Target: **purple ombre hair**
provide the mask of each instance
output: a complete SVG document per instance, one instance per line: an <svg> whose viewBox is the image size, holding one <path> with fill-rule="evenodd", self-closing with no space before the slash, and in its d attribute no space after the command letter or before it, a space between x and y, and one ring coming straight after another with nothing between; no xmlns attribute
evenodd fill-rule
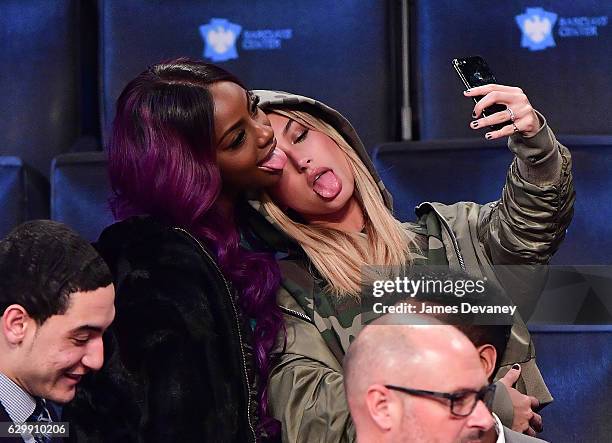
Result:
<svg viewBox="0 0 612 443"><path fill-rule="evenodd" d="M266 388L270 365L270 353L283 326L282 315L276 304L276 293L280 280L278 265L270 254L251 252L239 247L240 235L234 220L233 208L228 210L217 202L221 189L222 181L216 162L216 147L214 143L214 103L209 87L216 82L229 81L244 87L236 77L217 66L184 57L154 65L130 82L119 97L109 145L109 175L114 195L111 204L115 218L120 219L139 214L148 214L169 225L183 227L207 244L215 253L219 265L236 290L242 310L248 317L256 320L254 332L254 353L261 380L259 398L261 425L268 433L278 432L278 423L268 416Z"/></svg>

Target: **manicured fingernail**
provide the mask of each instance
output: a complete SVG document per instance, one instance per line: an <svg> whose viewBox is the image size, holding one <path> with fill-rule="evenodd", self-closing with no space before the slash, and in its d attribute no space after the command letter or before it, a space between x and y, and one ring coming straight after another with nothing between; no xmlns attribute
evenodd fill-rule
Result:
<svg viewBox="0 0 612 443"><path fill-rule="evenodd" d="M491 133L487 133L485 136L486 139L490 139L492 138L492 134Z"/></svg>
<svg viewBox="0 0 612 443"><path fill-rule="evenodd" d="M477 128L478 126L478 121L473 121L472 123L471 121L471 125L473 128Z"/></svg>
<svg viewBox="0 0 612 443"><path fill-rule="evenodd" d="M463 92L466 94L467 94L471 92L471 89L468 89Z"/></svg>
<svg viewBox="0 0 612 443"><path fill-rule="evenodd" d="M521 368L520 364L517 363L513 365L512 368L513 369L518 370L522 369Z"/></svg>
<svg viewBox="0 0 612 443"><path fill-rule="evenodd" d="M474 118L478 117L477 116L476 112L474 111L473 110L472 117Z"/></svg>

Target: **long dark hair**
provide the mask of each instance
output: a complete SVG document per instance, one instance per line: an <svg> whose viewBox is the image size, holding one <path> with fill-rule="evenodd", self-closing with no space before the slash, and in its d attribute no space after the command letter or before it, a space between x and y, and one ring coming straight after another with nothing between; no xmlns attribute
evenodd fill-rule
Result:
<svg viewBox="0 0 612 443"><path fill-rule="evenodd" d="M236 224L227 221L234 219L234 214L216 202L221 190L221 176L216 161L216 147L214 141L214 103L209 87L216 82L229 81L244 87L236 77L215 65L185 58L180 58L154 65L130 82L119 97L108 150L110 179L114 195L111 204L115 218L121 219L138 214L148 214L168 224L183 227L205 242L215 253L221 269L231 282L238 295L241 308L248 317L255 320L254 335L255 357L261 380L259 401L262 424L267 432L274 432L277 425L268 417L266 385L269 372L270 352L282 327L282 315L276 304L275 296L281 279L278 265L270 254L250 252L240 247L240 235Z"/></svg>

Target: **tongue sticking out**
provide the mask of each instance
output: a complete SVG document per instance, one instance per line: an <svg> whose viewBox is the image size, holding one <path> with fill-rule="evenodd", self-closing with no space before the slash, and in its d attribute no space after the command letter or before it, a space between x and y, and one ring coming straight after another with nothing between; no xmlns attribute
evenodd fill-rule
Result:
<svg viewBox="0 0 612 443"><path fill-rule="evenodd" d="M284 167L287 161L287 157L285 153L279 148L275 148L269 158L264 162L259 165L259 167L270 171L276 172L281 171Z"/></svg>
<svg viewBox="0 0 612 443"><path fill-rule="evenodd" d="M333 171L329 170L323 174L314 182L313 189L317 194L324 198L335 198L339 194L342 189L342 184L339 178L335 175Z"/></svg>

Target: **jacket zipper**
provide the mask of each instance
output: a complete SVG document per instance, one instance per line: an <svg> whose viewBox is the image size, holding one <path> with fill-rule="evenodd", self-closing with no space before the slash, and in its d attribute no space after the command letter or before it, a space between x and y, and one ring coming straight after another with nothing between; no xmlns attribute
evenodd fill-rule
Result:
<svg viewBox="0 0 612 443"><path fill-rule="evenodd" d="M458 242L454 233L446 220L433 205L429 202L424 202L417 206L417 210L424 205L428 205L437 215L441 221L450 237L461 268L465 273L466 269L464 259L459 249Z"/></svg>
<svg viewBox="0 0 612 443"><path fill-rule="evenodd" d="M245 355L243 350L244 346L238 314L229 285L224 275L213 258L198 239L186 230L179 227L173 227L173 229L182 232L194 240L200 249L206 256L213 265L222 279L223 281L232 306L237 327L237 331L240 345L240 352L242 361L242 365L245 381L246 379L247 399L247 417L251 433L253 438L253 442L257 441L255 429L254 430L251 418L250 407L251 400L250 391L251 386L249 381Z"/></svg>
<svg viewBox="0 0 612 443"><path fill-rule="evenodd" d="M279 305L279 308L283 311L290 315L299 317L300 318L309 322L310 323L312 323L312 320L307 315L291 309L287 308L283 306Z"/></svg>

